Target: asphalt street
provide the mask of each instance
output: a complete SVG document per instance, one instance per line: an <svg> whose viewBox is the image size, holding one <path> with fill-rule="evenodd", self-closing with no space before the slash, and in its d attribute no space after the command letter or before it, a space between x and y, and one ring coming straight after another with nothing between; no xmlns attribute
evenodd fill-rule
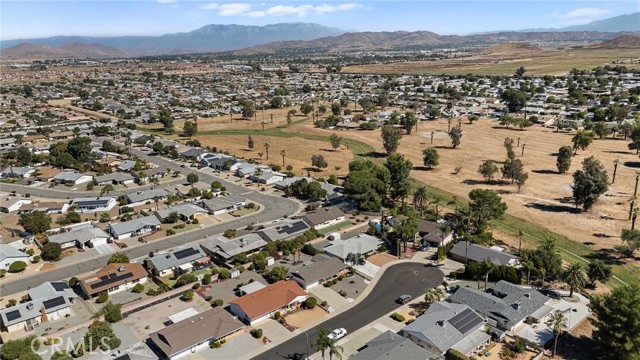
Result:
<svg viewBox="0 0 640 360"><path fill-rule="evenodd" d="M210 182L217 180L230 192L243 196L252 201L262 204L263 208L260 212L242 217L231 221L182 234L165 237L154 242L123 250L131 259L146 256L151 252L161 251L223 233L228 228L243 228L253 223L267 223L293 214L299 209L299 205L292 200L251 190L213 176L210 168L204 168L199 170L195 168L181 168L181 164L172 162L156 156L150 156L142 152L133 150L138 156L162 167L180 171L184 174L192 171L198 173L201 181ZM82 262L52 269L42 273L18 278L8 281L3 280L0 286L0 296L5 296L37 286L44 282L65 279L105 267L110 254L86 259ZM29 192L34 196L40 196L50 198L60 198L98 195L93 192L76 191L72 192L62 192L57 190L33 188L16 185L2 184L2 191L11 191L15 190L19 193ZM113 192L109 196L116 196L120 195Z"/></svg>
<svg viewBox="0 0 640 360"><path fill-rule="evenodd" d="M310 344L317 338L318 330L322 328L331 330L338 328L345 328L349 334L361 328L401 306L394 301L402 294L408 294L414 297L423 296L427 290L441 284L443 280L443 274L438 268L419 263L411 263L407 262L391 266L384 273L373 289L366 298L351 309L326 321L305 333L300 334L254 358L258 360L293 359L304 359L307 348L307 334ZM309 355L318 351L309 344Z"/></svg>

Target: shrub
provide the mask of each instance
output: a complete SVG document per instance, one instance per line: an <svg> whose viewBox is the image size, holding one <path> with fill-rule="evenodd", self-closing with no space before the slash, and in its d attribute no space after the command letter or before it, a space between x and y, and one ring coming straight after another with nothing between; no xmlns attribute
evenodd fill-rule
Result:
<svg viewBox="0 0 640 360"><path fill-rule="evenodd" d="M108 293L105 291L101 292L100 292L96 300L97 303L105 303L108 299Z"/></svg>
<svg viewBox="0 0 640 360"><path fill-rule="evenodd" d="M27 255L32 256L34 255L34 250L32 249L28 249L26 252Z"/></svg>
<svg viewBox="0 0 640 360"><path fill-rule="evenodd" d="M305 244L303 247L302 252L308 255L312 256L317 255L320 251L318 250L310 244Z"/></svg>
<svg viewBox="0 0 640 360"><path fill-rule="evenodd" d="M114 323L120 321L123 317L121 311L121 304L113 304L110 300L101 308L97 315L102 315L106 321L110 323Z"/></svg>
<svg viewBox="0 0 640 360"><path fill-rule="evenodd" d="M143 292L145 288L143 284L139 283L132 288L132 292L135 293L141 293Z"/></svg>
<svg viewBox="0 0 640 360"><path fill-rule="evenodd" d="M308 309L312 309L316 307L317 303L317 299L314 297L310 297L306 299L303 304L304 308Z"/></svg>
<svg viewBox="0 0 640 360"><path fill-rule="evenodd" d="M217 307L223 306L224 302L222 299L217 299L215 300L214 301L214 305Z"/></svg>
<svg viewBox="0 0 640 360"><path fill-rule="evenodd" d="M326 307L328 303L326 302L328 301L323 301L319 304L323 307Z"/></svg>
<svg viewBox="0 0 640 360"><path fill-rule="evenodd" d="M200 286L200 283L197 282L193 284L192 289L194 290L198 290Z"/></svg>
<svg viewBox="0 0 640 360"><path fill-rule="evenodd" d="M168 236L175 235L176 231L175 233L175 230L171 229L167 229L166 231L166 235Z"/></svg>
<svg viewBox="0 0 640 360"><path fill-rule="evenodd" d="M406 321L405 324L406 325L408 325L415 321L415 319L410 319Z"/></svg>
<svg viewBox="0 0 640 360"><path fill-rule="evenodd" d="M250 332L253 337L257 339L261 338L263 334L263 330L261 329L253 329L255 330L251 330Z"/></svg>
<svg viewBox="0 0 640 360"><path fill-rule="evenodd" d="M212 296L210 295L209 295L205 297L205 301L210 302L212 300Z"/></svg>
<svg viewBox="0 0 640 360"><path fill-rule="evenodd" d="M34 257L33 256L32 263L39 263L41 259L42 258L38 255Z"/></svg>
<svg viewBox="0 0 640 360"><path fill-rule="evenodd" d="M6 307L12 307L16 305L17 304L17 300L13 299L9 299Z"/></svg>
<svg viewBox="0 0 640 360"><path fill-rule="evenodd" d="M469 358L464 354L454 349L449 349L446 353L445 358L448 360L469 360Z"/></svg>
<svg viewBox="0 0 640 360"><path fill-rule="evenodd" d="M62 252L61 245L57 243L53 243L49 242L43 246L41 254L42 259L49 261L53 261L59 259Z"/></svg>
<svg viewBox="0 0 640 360"><path fill-rule="evenodd" d="M256 205L255 203L247 203L245 206L245 208L249 209L253 209L257 206Z"/></svg>
<svg viewBox="0 0 640 360"><path fill-rule="evenodd" d="M236 269L237 269L241 272L239 273L243 273L246 270L244 266L240 265L236 265Z"/></svg>
<svg viewBox="0 0 640 360"><path fill-rule="evenodd" d="M0 278L3 278L5 276L7 271L4 269L0 269Z"/></svg>
<svg viewBox="0 0 640 360"><path fill-rule="evenodd" d="M193 283L197 281L197 277L193 274L189 273L190 274L184 274L180 275L177 280L174 286L174 287L178 287Z"/></svg>
<svg viewBox="0 0 640 360"><path fill-rule="evenodd" d="M71 287L75 287L77 285L78 281L79 280L75 277L71 277L68 282L69 286Z"/></svg>
<svg viewBox="0 0 640 360"><path fill-rule="evenodd" d="M208 273L206 273L203 277L202 283L204 284L202 285L209 285L211 283L212 279L212 275Z"/></svg>
<svg viewBox="0 0 640 360"><path fill-rule="evenodd" d="M25 262L21 261L16 261L11 264L8 269L10 273L15 273L23 271L27 266L27 264Z"/></svg>
<svg viewBox="0 0 640 360"><path fill-rule="evenodd" d="M210 348L213 349L217 349L221 347L221 346L220 342L216 341L216 342L210 344Z"/></svg>
<svg viewBox="0 0 640 360"><path fill-rule="evenodd" d="M230 278L231 274L229 270L225 268L223 268L219 270L219 277L222 279L226 279Z"/></svg>
<svg viewBox="0 0 640 360"><path fill-rule="evenodd" d="M182 294L182 299L186 301L190 301L193 299L194 295L194 294L193 290L189 290L191 289L187 290Z"/></svg>
<svg viewBox="0 0 640 360"><path fill-rule="evenodd" d="M338 292L341 296L345 297L347 296L347 292L345 290L341 290Z"/></svg>
<svg viewBox="0 0 640 360"><path fill-rule="evenodd" d="M196 218L195 218L190 222L193 224L199 224L199 220Z"/></svg>
<svg viewBox="0 0 640 360"><path fill-rule="evenodd" d="M404 322L405 321L405 317L402 315L396 312L393 312L390 317L396 321L400 322Z"/></svg>
<svg viewBox="0 0 640 360"><path fill-rule="evenodd" d="M237 234L237 230L235 229L228 229L224 231L223 236L228 238L230 239L235 238Z"/></svg>
<svg viewBox="0 0 640 360"><path fill-rule="evenodd" d="M274 314L274 318L277 320L281 319L282 317L281 313L278 311Z"/></svg>
<svg viewBox="0 0 640 360"><path fill-rule="evenodd" d="M524 340L520 338L516 338L514 343L512 347L513 351L514 351L517 353L524 353L526 350L526 344Z"/></svg>

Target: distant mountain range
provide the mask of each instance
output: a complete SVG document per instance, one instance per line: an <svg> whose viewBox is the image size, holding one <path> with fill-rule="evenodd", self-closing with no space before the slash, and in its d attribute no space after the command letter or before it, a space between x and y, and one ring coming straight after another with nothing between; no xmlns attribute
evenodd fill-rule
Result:
<svg viewBox="0 0 640 360"><path fill-rule="evenodd" d="M397 49L422 49L432 47L450 47L493 45L505 42L535 42L539 43L594 42L609 40L624 34L637 35L640 30L640 12L592 22L588 24L557 29L533 29L526 31L504 31L463 36L453 35L440 35L429 31L363 32L352 32L311 23L285 23L262 26L222 25L208 25L190 32L165 34L161 36L90 37L74 36L59 36L46 38L9 40L0 42L0 57L5 58L23 59L84 57L110 57L223 52L241 49L237 54L249 54L283 52L299 50L314 51Z"/></svg>
<svg viewBox="0 0 640 360"><path fill-rule="evenodd" d="M68 43L97 43L119 49L130 54L141 55L218 52L243 48L276 41L295 40L309 40L321 37L333 36L342 34L346 31L311 23L281 23L264 26L222 25L210 25L185 33L172 33L159 36L92 37L72 36L59 36L46 38L9 40L0 42L0 48L4 57L5 49L22 44L63 46Z"/></svg>

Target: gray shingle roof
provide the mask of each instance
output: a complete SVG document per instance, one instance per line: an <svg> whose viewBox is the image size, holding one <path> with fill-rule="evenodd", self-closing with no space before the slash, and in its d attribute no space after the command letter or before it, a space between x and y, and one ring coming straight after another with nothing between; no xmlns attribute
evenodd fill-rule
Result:
<svg viewBox="0 0 640 360"><path fill-rule="evenodd" d="M302 220L287 219L289 220L283 220L276 223L257 232L264 240L269 241L275 241L289 238L294 237L307 231L310 227Z"/></svg>
<svg viewBox="0 0 640 360"><path fill-rule="evenodd" d="M3 261L8 258L18 258L27 257L29 256L25 253L9 245L5 244L0 244L0 261Z"/></svg>
<svg viewBox="0 0 640 360"><path fill-rule="evenodd" d="M312 258L312 262L304 266L291 274L295 278L300 279L305 286L320 280L324 280L332 277L349 267L346 264L334 257L330 257L323 255L317 255Z"/></svg>
<svg viewBox="0 0 640 360"><path fill-rule="evenodd" d="M181 216L189 218L194 215L200 213L208 213L208 211L202 207L186 202L188 203L183 203L169 207L165 209L157 211L157 215L163 219L167 217L172 212L176 212Z"/></svg>
<svg viewBox="0 0 640 360"><path fill-rule="evenodd" d="M349 357L349 360L392 360L396 359L409 360L428 360L441 358L437 355L432 353L413 343L410 339L403 337L388 330L387 332L381 334L372 340L366 343L365 347L356 354Z"/></svg>
<svg viewBox="0 0 640 360"><path fill-rule="evenodd" d="M175 268L185 264L189 264L206 256L206 255L199 246L190 246L192 247L182 248L172 252L157 254L149 258L145 258L143 262L147 268L154 268L160 272L169 269ZM187 251L190 255L179 258L181 254L180 251Z"/></svg>
<svg viewBox="0 0 640 360"><path fill-rule="evenodd" d="M200 244L205 251L211 254L215 254L225 259L229 259L237 254L251 252L267 245L267 242L255 233L251 233L241 237L230 239L220 236L205 241Z"/></svg>
<svg viewBox="0 0 640 360"><path fill-rule="evenodd" d="M469 260L480 262L488 259L496 265L506 265L513 260L517 260L517 256L505 252L492 249L490 247L469 243L467 256ZM450 253L461 257L465 257L466 247L466 241L460 241L451 249Z"/></svg>
<svg viewBox="0 0 640 360"><path fill-rule="evenodd" d="M107 233L102 230L98 228L92 227L84 227L82 228L74 229L74 230L53 235L48 236L48 241L54 243L63 244L74 241L77 241L84 244L85 243L99 237L109 238L110 237Z"/></svg>
<svg viewBox="0 0 640 360"><path fill-rule="evenodd" d="M364 254L374 250L380 245L382 241L375 237L365 234L361 234L348 239L331 241L331 244L323 249L326 252L342 259L345 259L349 253L358 254Z"/></svg>
<svg viewBox="0 0 640 360"><path fill-rule="evenodd" d="M210 199L203 200L201 203L202 206L207 208L213 212L226 209L237 205L245 202L246 201L244 197L236 195L230 195L226 196L223 196Z"/></svg>
<svg viewBox="0 0 640 360"><path fill-rule="evenodd" d="M71 172L61 172L53 177L54 180L71 181L76 181L81 177L85 175L86 174Z"/></svg>
<svg viewBox="0 0 640 360"><path fill-rule="evenodd" d="M134 178L131 174L125 173L116 172L114 173L98 176L94 176L94 178L95 182L100 183L110 181L114 181L118 182L123 181L129 181L134 179Z"/></svg>
<svg viewBox="0 0 640 360"><path fill-rule="evenodd" d="M468 305L478 312L486 316L498 320L500 328L509 328L526 318L545 305L549 298L541 293L536 289L520 287L505 281L500 281L490 289L493 293L486 293L470 287L463 287L458 289L453 295L449 297L449 301ZM500 326L501 321L506 322L506 326Z"/></svg>
<svg viewBox="0 0 640 360"><path fill-rule="evenodd" d="M116 236L129 233L134 232L143 228L147 226L160 226L160 221L154 216L148 216L136 219L125 222L110 224L109 226L111 233Z"/></svg>
<svg viewBox="0 0 640 360"><path fill-rule="evenodd" d="M151 201L156 197L164 198L168 196L168 192L166 190L159 188L155 189L150 189L142 191L126 194L127 200L128 198L129 203L134 203L146 201L148 200Z"/></svg>

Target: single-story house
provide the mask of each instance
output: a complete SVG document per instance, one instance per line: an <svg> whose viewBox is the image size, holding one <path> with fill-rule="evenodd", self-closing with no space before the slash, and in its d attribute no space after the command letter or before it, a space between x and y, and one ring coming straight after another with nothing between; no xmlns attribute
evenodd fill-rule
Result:
<svg viewBox="0 0 640 360"><path fill-rule="evenodd" d="M245 178L252 175L259 169L265 170L268 169L266 166L254 164L246 163L240 163L235 171L236 175L240 177Z"/></svg>
<svg viewBox="0 0 640 360"><path fill-rule="evenodd" d="M117 166L117 168L118 170L123 171L128 171L132 170L135 166L136 165L136 161L130 160L126 160L122 162Z"/></svg>
<svg viewBox="0 0 640 360"><path fill-rule="evenodd" d="M450 349L454 349L468 356L476 355L490 343L491 337L488 333L481 331L485 328L486 320L467 305L451 303L442 300L431 305L424 314L415 319L412 323L402 329L403 336L431 352L443 355Z"/></svg>
<svg viewBox="0 0 640 360"><path fill-rule="evenodd" d="M255 172L248 178L254 182L268 185L276 183L283 180L286 176L286 175L272 171L268 170L264 170L260 172Z"/></svg>
<svg viewBox="0 0 640 360"><path fill-rule="evenodd" d="M372 340L368 342L355 354L350 356L348 360L391 360L395 359L410 360L439 360L441 357L417 345L410 340L391 331L387 330L386 332L381 334Z"/></svg>
<svg viewBox="0 0 640 360"><path fill-rule="evenodd" d="M36 211L40 211L49 214L62 214L66 213L69 207L69 203L65 202L32 202L34 203L26 204L22 205L18 211L21 213L28 213Z"/></svg>
<svg viewBox="0 0 640 360"><path fill-rule="evenodd" d="M211 188L210 184L208 184L200 181L198 182L197 182L192 185L189 184L185 185L179 185L175 186L175 194L179 196L187 197L192 188L195 188L201 191L201 192L205 190L210 190Z"/></svg>
<svg viewBox="0 0 640 360"><path fill-rule="evenodd" d="M104 175L98 175L94 176L94 183L97 185L105 185L110 184L117 185L121 185L134 184L135 178L129 173L116 172Z"/></svg>
<svg viewBox="0 0 640 360"><path fill-rule="evenodd" d="M307 223L300 219L287 219L278 222L258 231L256 233L266 241L275 241L287 239L295 237L305 232L311 228Z"/></svg>
<svg viewBox="0 0 640 360"><path fill-rule="evenodd" d="M199 202L198 205L208 210L211 215L218 215L234 211L242 208L247 203L244 197L236 195L229 195L227 196L216 197L211 199L204 199Z"/></svg>
<svg viewBox="0 0 640 360"><path fill-rule="evenodd" d="M5 244L0 244L0 269L8 270L11 264L18 261L21 261L29 264L29 255L9 245Z"/></svg>
<svg viewBox="0 0 640 360"><path fill-rule="evenodd" d="M193 270L193 263L201 260L207 256L199 246L192 246L170 252L164 253L157 253L150 257L144 259L143 262L144 266L152 273L157 276L165 276L169 274L173 274L177 276L189 272Z"/></svg>
<svg viewBox="0 0 640 360"><path fill-rule="evenodd" d="M214 342L224 339L232 338L236 334L237 334L244 328L244 324L238 320L228 312L221 307L216 307L175 323L149 335L151 341L162 353L166 359L175 359L185 355L192 354Z"/></svg>
<svg viewBox="0 0 640 360"><path fill-rule="evenodd" d="M488 259L494 264L498 266L503 265L516 266L519 262L517 256L505 252L496 248L477 244L469 243L465 241L460 241L450 250L449 255L453 260L459 261L465 263L465 259L477 262L482 262L487 259Z"/></svg>
<svg viewBox="0 0 640 360"><path fill-rule="evenodd" d="M267 242L255 233L250 233L243 236L232 239L229 239L223 236L218 236L201 242L200 245L206 254L212 257L216 257L221 261L226 263L228 261L234 256L242 253L249 254L258 250L267 245Z"/></svg>
<svg viewBox="0 0 640 360"><path fill-rule="evenodd" d="M75 172L61 172L54 176L52 180L56 183L61 184L69 184L76 185L93 181L93 176Z"/></svg>
<svg viewBox="0 0 640 360"><path fill-rule="evenodd" d="M85 198L75 198L72 202L72 206L76 206L79 211L85 213L104 212L108 212L117 205L116 199L112 197L89 197Z"/></svg>
<svg viewBox="0 0 640 360"><path fill-rule="evenodd" d="M147 272L141 264L137 263L121 264L117 263L113 263L106 266L94 274L88 277L79 280L80 287L85 296L89 298L97 295L101 292L105 291L109 294L115 293L131 289L138 283L146 284L147 278Z"/></svg>
<svg viewBox="0 0 640 360"><path fill-rule="evenodd" d="M452 295L447 300L451 302L467 305L477 312L489 318L489 325L496 327L502 330L512 331L515 327L524 322L531 323L537 323L542 321L547 314L551 312L553 308L545 304L551 299L535 289L518 286L505 281L501 280L486 292L481 291L470 287L461 287Z"/></svg>
<svg viewBox="0 0 640 360"><path fill-rule="evenodd" d="M146 234L160 230L160 222L156 216L151 215L149 216L143 217L124 222L108 224L108 232L116 239L122 239Z"/></svg>
<svg viewBox="0 0 640 360"><path fill-rule="evenodd" d="M68 227L59 229L60 231L54 234L48 235L47 242L56 243L60 244L62 249L73 247L84 248L85 246L92 247L107 244L111 236L101 229L96 227L90 222L86 222L74 225Z"/></svg>
<svg viewBox="0 0 640 360"><path fill-rule="evenodd" d="M1 178L25 179L31 177L35 173L35 169L28 167L23 167L11 166L13 167L8 167L3 170L0 174Z"/></svg>
<svg viewBox="0 0 640 360"><path fill-rule="evenodd" d="M36 299L51 298L57 296L63 295L69 299L72 304L78 296L73 290L67 283L66 281L52 281L50 282L45 282L38 286L30 289L28 291L29 298L32 300Z"/></svg>
<svg viewBox="0 0 640 360"><path fill-rule="evenodd" d="M328 280L346 273L349 267L345 263L334 257L318 254L313 257L309 262L305 263L303 267L291 273L291 279L297 282L306 290L308 290L323 283Z"/></svg>
<svg viewBox="0 0 640 360"><path fill-rule="evenodd" d="M150 179L155 178L159 179L164 177L168 174L166 170L162 170L158 168L154 168L152 169L147 169L139 172L133 171L130 172L134 177L136 181L141 184L150 181Z"/></svg>
<svg viewBox="0 0 640 360"><path fill-rule="evenodd" d="M352 263L364 255L374 251L382 244L382 240L367 234L360 234L348 239L337 239L332 241L331 244L327 246L323 249L327 255L333 256L348 264Z"/></svg>
<svg viewBox="0 0 640 360"><path fill-rule="evenodd" d="M318 230L338 223L345 220L345 213L337 207L333 206L328 206L330 207L325 207L309 212L302 216L302 220L306 222L310 226Z"/></svg>
<svg viewBox="0 0 640 360"><path fill-rule="evenodd" d="M59 169L51 167L45 166L41 166L43 167L39 167L36 175L34 175L35 179L39 181L48 182L52 182L54 177L63 171Z"/></svg>
<svg viewBox="0 0 640 360"><path fill-rule="evenodd" d="M287 313L298 308L303 301L308 297L308 293L301 288L295 281L279 281L264 288L231 301L228 309L241 320L247 324L253 326L262 321L266 320L276 312L283 314Z"/></svg>
<svg viewBox="0 0 640 360"><path fill-rule="evenodd" d="M197 218L199 219L207 216L209 211L199 206L195 205L191 203L186 202L180 204L169 206L168 208L160 210L155 213L156 217L162 222L173 212L177 212L181 220L185 221L190 220Z"/></svg>
<svg viewBox="0 0 640 360"><path fill-rule="evenodd" d="M262 289L266 287L266 285L265 285L259 281L252 281L254 282L249 282L248 284L241 286L238 290L240 296L243 296L257 291Z"/></svg>
<svg viewBox="0 0 640 360"><path fill-rule="evenodd" d="M31 331L42 322L59 320L72 314L70 307L76 296L72 290L69 294L70 287L64 282L54 282L52 283L45 283L40 286L49 285L54 287L55 293L42 297L33 298L32 291L29 292L30 300L12 307L0 310L0 314L1 330L9 332L20 330ZM39 294L40 292L34 293Z"/></svg>
<svg viewBox="0 0 640 360"><path fill-rule="evenodd" d="M128 206L133 207L143 205L148 202L151 204L155 204L155 199L158 199L158 201L162 201L166 200L169 194L166 190L159 188L151 189L140 191L130 193L125 195L125 197Z"/></svg>
<svg viewBox="0 0 640 360"><path fill-rule="evenodd" d="M25 198L6 196L0 196L0 211L5 213L9 213L17 211L24 205L33 203L31 199Z"/></svg>
<svg viewBox="0 0 640 360"><path fill-rule="evenodd" d="M421 238L423 244L428 243L433 246L440 247L446 246L448 244L453 241L453 230L443 231L442 227L443 225L436 222L420 219L419 224L418 234Z"/></svg>

